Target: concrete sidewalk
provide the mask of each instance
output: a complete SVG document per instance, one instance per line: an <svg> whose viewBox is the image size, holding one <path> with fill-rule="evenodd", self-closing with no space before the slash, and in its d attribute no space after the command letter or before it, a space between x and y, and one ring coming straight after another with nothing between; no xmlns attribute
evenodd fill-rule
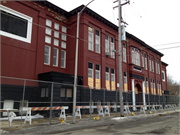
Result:
<svg viewBox="0 0 180 135"><path fill-rule="evenodd" d="M152 114L141 114L133 116L117 117L108 117L102 118L101 116L100 120L94 120L86 119L76 120L76 123L74 124L71 123L73 122L63 123L58 123L51 125L37 126L25 127L24 127L20 129L20 127L18 128L9 128L3 129L3 132L1 133L8 134L54 134L68 131L81 129L90 128L101 126L114 125L112 124L122 123L128 121L136 121L149 118L158 116L167 115L173 113L179 113L180 111L180 110L176 110L178 111L168 111L168 113L164 112L160 112Z"/></svg>

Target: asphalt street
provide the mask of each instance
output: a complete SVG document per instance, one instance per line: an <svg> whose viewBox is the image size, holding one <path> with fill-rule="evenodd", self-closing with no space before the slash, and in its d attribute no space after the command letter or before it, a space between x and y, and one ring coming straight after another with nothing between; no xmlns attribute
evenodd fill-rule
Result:
<svg viewBox="0 0 180 135"><path fill-rule="evenodd" d="M127 120L122 123L117 123L112 125L97 127L93 127L93 128L77 130L61 133L58 135L75 135L73 134L82 135L80 134L85 135L106 134L110 135L125 134L177 134L179 135L180 133L180 113L172 113L174 114L170 114L161 116L149 117L145 119L141 118L132 120Z"/></svg>

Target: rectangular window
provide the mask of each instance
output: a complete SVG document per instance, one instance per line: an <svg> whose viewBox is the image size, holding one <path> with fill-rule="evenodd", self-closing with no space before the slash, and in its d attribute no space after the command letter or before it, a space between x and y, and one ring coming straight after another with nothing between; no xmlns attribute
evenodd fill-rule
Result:
<svg viewBox="0 0 180 135"><path fill-rule="evenodd" d="M142 52L142 67L144 67L144 54Z"/></svg>
<svg viewBox="0 0 180 135"><path fill-rule="evenodd" d="M149 57L149 68L151 72L151 57Z"/></svg>
<svg viewBox="0 0 180 135"><path fill-rule="evenodd" d="M153 94L153 82L151 78L151 94Z"/></svg>
<svg viewBox="0 0 180 135"><path fill-rule="evenodd" d="M160 95L162 95L161 84L160 80L159 82L159 87Z"/></svg>
<svg viewBox="0 0 180 135"><path fill-rule="evenodd" d="M131 53L132 51L132 63L135 64L135 59L134 61L135 56L134 52L134 48L133 47Z"/></svg>
<svg viewBox="0 0 180 135"><path fill-rule="evenodd" d="M96 52L99 53L100 53L100 33L97 29L96 31Z"/></svg>
<svg viewBox="0 0 180 135"><path fill-rule="evenodd" d="M159 81L157 81L157 91L159 95Z"/></svg>
<svg viewBox="0 0 180 135"><path fill-rule="evenodd" d="M100 65L96 64L96 79L100 79Z"/></svg>
<svg viewBox="0 0 180 135"><path fill-rule="evenodd" d="M124 72L124 91L127 92L128 92L127 77L127 72Z"/></svg>
<svg viewBox="0 0 180 135"><path fill-rule="evenodd" d="M158 59L158 72L160 75L160 70L159 61Z"/></svg>
<svg viewBox="0 0 180 135"><path fill-rule="evenodd" d="M152 57L152 72L154 72L154 62Z"/></svg>
<svg viewBox="0 0 180 135"><path fill-rule="evenodd" d="M154 93L156 96L156 89L155 84L155 80L153 80L153 83Z"/></svg>
<svg viewBox="0 0 180 135"><path fill-rule="evenodd" d="M132 51L132 63L137 65L140 66L140 57L139 50L134 48L133 47L131 53Z"/></svg>
<svg viewBox="0 0 180 135"><path fill-rule="evenodd" d="M49 36L45 36L45 42L51 44L51 37Z"/></svg>
<svg viewBox="0 0 180 135"><path fill-rule="evenodd" d="M54 27L54 29L59 30L59 24L55 22Z"/></svg>
<svg viewBox="0 0 180 135"><path fill-rule="evenodd" d="M58 31L54 31L54 37L59 38L59 32Z"/></svg>
<svg viewBox="0 0 180 135"><path fill-rule="evenodd" d="M94 71L93 67L93 63L89 62L88 63L88 86L92 88L94 88L94 75L93 71Z"/></svg>
<svg viewBox="0 0 180 135"><path fill-rule="evenodd" d="M123 44L123 61L126 62L126 46L127 45Z"/></svg>
<svg viewBox="0 0 180 135"><path fill-rule="evenodd" d="M106 67L106 80L109 81L109 69L110 68Z"/></svg>
<svg viewBox="0 0 180 135"><path fill-rule="evenodd" d="M61 39L65 41L66 41L66 34L61 33L63 34L61 34Z"/></svg>
<svg viewBox="0 0 180 135"><path fill-rule="evenodd" d="M66 49L66 42L61 41L63 42L61 42L61 47L65 49Z"/></svg>
<svg viewBox="0 0 180 135"><path fill-rule="evenodd" d="M46 30L45 33L49 35L51 35L51 29L47 27L46 26Z"/></svg>
<svg viewBox="0 0 180 135"><path fill-rule="evenodd" d="M62 26L62 32L67 33L67 28L64 26Z"/></svg>
<svg viewBox="0 0 180 135"><path fill-rule="evenodd" d="M147 55L145 53L145 68L147 71Z"/></svg>
<svg viewBox="0 0 180 135"><path fill-rule="evenodd" d="M41 88L41 97L48 97L48 88Z"/></svg>
<svg viewBox="0 0 180 135"><path fill-rule="evenodd" d="M108 53L109 53L109 39L108 35L105 35L105 52Z"/></svg>
<svg viewBox="0 0 180 135"><path fill-rule="evenodd" d="M88 49L92 51L94 50L93 43L93 28L89 26L88 29Z"/></svg>
<svg viewBox="0 0 180 135"><path fill-rule="evenodd" d="M146 78L146 89L147 95L149 93L149 89L148 78Z"/></svg>
<svg viewBox="0 0 180 135"><path fill-rule="evenodd" d="M46 45L45 46L44 59L44 64L50 65L50 57L51 47Z"/></svg>
<svg viewBox="0 0 180 135"><path fill-rule="evenodd" d="M48 19L46 19L46 26L47 26L51 27L52 25L52 21Z"/></svg>
<svg viewBox="0 0 180 135"><path fill-rule="evenodd" d="M59 40L58 39L54 39L54 44L55 46L59 46Z"/></svg>
<svg viewBox="0 0 180 135"><path fill-rule="evenodd" d="M111 89L110 84L110 79L109 72L109 68L107 67L105 67L105 70L106 74L105 72L106 77L106 81L105 82L107 91L108 90L110 90Z"/></svg>
<svg viewBox="0 0 180 135"><path fill-rule="evenodd" d="M156 59L156 73L158 73L157 61Z"/></svg>
<svg viewBox="0 0 180 135"><path fill-rule="evenodd" d="M127 72L124 72L124 83L127 84Z"/></svg>
<svg viewBox="0 0 180 135"><path fill-rule="evenodd" d="M66 93L66 97L72 97L72 89L67 89Z"/></svg>
<svg viewBox="0 0 180 135"><path fill-rule="evenodd" d="M115 69L111 69L111 81L114 81L115 83Z"/></svg>
<svg viewBox="0 0 180 135"><path fill-rule="evenodd" d="M89 61L88 66L88 77L93 78L93 63L90 63Z"/></svg>
<svg viewBox="0 0 180 135"><path fill-rule="evenodd" d="M95 70L96 74L95 78L96 76L96 89L100 89L101 87L100 74L100 65L96 64L96 72Z"/></svg>
<svg viewBox="0 0 180 135"><path fill-rule="evenodd" d="M165 81L165 73L166 72L162 71L162 80Z"/></svg>
<svg viewBox="0 0 180 135"><path fill-rule="evenodd" d="M115 58L114 45L114 38L111 37L111 57L114 58Z"/></svg>
<svg viewBox="0 0 180 135"><path fill-rule="evenodd" d="M65 88L61 88L60 93L60 97L65 97Z"/></svg>
<svg viewBox="0 0 180 135"><path fill-rule="evenodd" d="M61 50L61 67L64 68L66 67L66 51L65 50Z"/></svg>
<svg viewBox="0 0 180 135"><path fill-rule="evenodd" d="M10 8L6 7L2 5L0 5L0 9L1 15L0 13L1 19L0 34L4 36L19 40L24 42L31 43L32 24L32 18L26 15L16 11Z"/></svg>
<svg viewBox="0 0 180 135"><path fill-rule="evenodd" d="M58 66L58 55L59 49L58 48L54 48L53 57L53 66Z"/></svg>

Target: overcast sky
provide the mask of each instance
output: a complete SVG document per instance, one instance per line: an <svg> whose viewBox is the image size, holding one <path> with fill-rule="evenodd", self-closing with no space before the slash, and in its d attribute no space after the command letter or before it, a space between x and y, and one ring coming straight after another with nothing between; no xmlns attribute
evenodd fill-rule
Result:
<svg viewBox="0 0 180 135"><path fill-rule="evenodd" d="M161 60L170 65L167 68L167 73L172 76L174 80L180 83L180 0L130 0L130 4L128 4L122 7L122 14L123 18L128 24L126 28L126 31L132 34L159 51L164 54ZM88 7L97 13L118 26L117 17L118 19L118 9L114 9L112 8L118 4L112 2L116 0L96 0L91 3ZM85 5L92 0L47 0L68 12L75 8L83 4ZM126 0L121 0L123 4ZM172 49L163 49L165 48L170 48ZM177 47L173 49L172 47Z"/></svg>

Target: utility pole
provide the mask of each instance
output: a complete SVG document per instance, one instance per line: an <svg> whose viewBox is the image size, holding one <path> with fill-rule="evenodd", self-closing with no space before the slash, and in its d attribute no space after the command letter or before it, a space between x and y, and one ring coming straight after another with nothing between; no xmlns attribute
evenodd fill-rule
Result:
<svg viewBox="0 0 180 135"><path fill-rule="evenodd" d="M120 107L120 111L121 117L124 117L124 112L123 101L123 97L122 93L123 91L122 87L123 89L122 76L122 56L121 41L122 43L121 38L122 33L121 30L121 24L122 20L121 17L122 19L121 12L121 6L125 5L125 4L129 3L129 1L125 2L126 3L121 4L121 0L118 0L112 3L119 2L118 6L115 7L114 8L118 7L119 12L118 10L119 21L118 24L119 24L118 33L118 37L119 43L118 41L119 47L119 95Z"/></svg>
<svg viewBox="0 0 180 135"><path fill-rule="evenodd" d="M75 112L76 102L76 98L77 84L77 73L78 59L78 48L79 34L79 23L80 17L85 8L92 2L95 0L92 0L85 6L84 7L79 13L78 11L77 18L77 26L76 41L76 45L75 60L75 65L74 80L74 84L73 99L73 115L72 113L73 117L73 123L75 123Z"/></svg>

